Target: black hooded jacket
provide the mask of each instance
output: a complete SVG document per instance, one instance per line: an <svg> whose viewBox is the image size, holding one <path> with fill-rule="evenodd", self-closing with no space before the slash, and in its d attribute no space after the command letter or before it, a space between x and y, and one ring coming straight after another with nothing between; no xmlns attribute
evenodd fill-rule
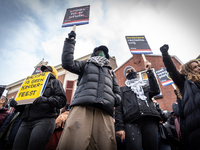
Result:
<svg viewBox="0 0 200 150"><path fill-rule="evenodd" d="M118 107L116 107L115 114L116 127L116 131L122 130L126 130L124 128L124 124L133 122L134 121L144 116L152 116L158 118L159 121L161 119L159 114L152 100L150 99L154 96L159 94L160 92L156 79L151 69L147 73L149 81L149 86L143 87L144 94L147 98L147 102L149 106L149 108L146 103L146 102L137 98L135 93L132 91L130 87L126 86L120 87L122 101Z"/></svg>
<svg viewBox="0 0 200 150"><path fill-rule="evenodd" d="M113 116L113 107L120 103L121 99L120 95L120 91L116 78L115 74L111 71L111 67L109 66L102 66L104 67L99 66L94 63L90 62L74 60L74 54L75 40L67 38L66 39L64 45L62 56L62 67L67 70L78 75L79 75L79 80L80 80L77 88L72 100L71 105L70 107L75 106L91 106L96 107L105 111L110 115Z"/></svg>

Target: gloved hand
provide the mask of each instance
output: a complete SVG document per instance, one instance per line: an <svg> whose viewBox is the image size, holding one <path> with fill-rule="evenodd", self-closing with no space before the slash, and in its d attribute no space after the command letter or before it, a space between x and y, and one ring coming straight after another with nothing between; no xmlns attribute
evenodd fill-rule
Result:
<svg viewBox="0 0 200 150"><path fill-rule="evenodd" d="M43 96L41 96L39 97L33 101L33 105L38 105L44 102L47 102L49 100L45 97Z"/></svg>
<svg viewBox="0 0 200 150"><path fill-rule="evenodd" d="M160 46L160 51L163 53L167 53L169 48L170 47L166 44L164 44L161 48Z"/></svg>
<svg viewBox="0 0 200 150"><path fill-rule="evenodd" d="M73 36L75 40L76 38L76 33L73 31L71 31L68 35L70 39L71 39Z"/></svg>
<svg viewBox="0 0 200 150"><path fill-rule="evenodd" d="M12 107L16 107L17 105L17 103L14 98L10 98L12 99L9 99L10 105Z"/></svg>

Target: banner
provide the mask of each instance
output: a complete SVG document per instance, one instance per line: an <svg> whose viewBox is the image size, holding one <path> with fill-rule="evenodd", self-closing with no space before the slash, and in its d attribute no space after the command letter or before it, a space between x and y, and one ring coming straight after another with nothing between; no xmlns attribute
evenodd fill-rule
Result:
<svg viewBox="0 0 200 150"><path fill-rule="evenodd" d="M75 25L79 25L88 24L89 22L89 17L90 5L85 6L77 7L67 9L63 22L62 27L72 26Z"/></svg>
<svg viewBox="0 0 200 150"><path fill-rule="evenodd" d="M166 69L167 68L162 68L160 69L156 71L155 71L157 76L158 76L159 79L163 86L166 86L174 83L172 79L170 78L169 74Z"/></svg>
<svg viewBox="0 0 200 150"><path fill-rule="evenodd" d="M39 74L35 74L27 77L20 88L15 99L17 101L18 105L23 104L27 104L31 103L37 98L42 95L44 91L48 81L50 74L50 72L43 72Z"/></svg>
<svg viewBox="0 0 200 150"><path fill-rule="evenodd" d="M145 37L146 36L127 36L125 37L130 50L132 54L152 54L151 48L149 46Z"/></svg>

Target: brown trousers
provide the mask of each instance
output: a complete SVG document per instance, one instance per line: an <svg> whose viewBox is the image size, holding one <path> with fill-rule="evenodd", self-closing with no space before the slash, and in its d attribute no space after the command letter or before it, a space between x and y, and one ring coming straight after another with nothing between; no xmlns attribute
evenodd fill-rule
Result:
<svg viewBox="0 0 200 150"><path fill-rule="evenodd" d="M70 111L64 127L64 129L60 138L57 148L57 150L115 150L117 149L115 137L114 122L112 117L105 112L97 108L96 108L89 106L76 106L70 109Z"/></svg>

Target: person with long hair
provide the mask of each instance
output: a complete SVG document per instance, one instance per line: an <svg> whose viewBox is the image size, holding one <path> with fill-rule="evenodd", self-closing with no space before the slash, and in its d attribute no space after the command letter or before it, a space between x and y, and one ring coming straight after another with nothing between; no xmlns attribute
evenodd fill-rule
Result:
<svg viewBox="0 0 200 150"><path fill-rule="evenodd" d="M180 71L177 70L169 54L168 53L169 46L165 44L161 47L160 48L161 54L162 52L163 61L167 70L168 71L170 76L176 85L177 86L178 96L182 97L181 103L181 107L183 114L181 126L181 132L184 143L187 147L188 149L192 150L196 150L200 148L200 141L199 143L200 135L200 63L196 60L191 60L188 62L182 65Z"/></svg>

